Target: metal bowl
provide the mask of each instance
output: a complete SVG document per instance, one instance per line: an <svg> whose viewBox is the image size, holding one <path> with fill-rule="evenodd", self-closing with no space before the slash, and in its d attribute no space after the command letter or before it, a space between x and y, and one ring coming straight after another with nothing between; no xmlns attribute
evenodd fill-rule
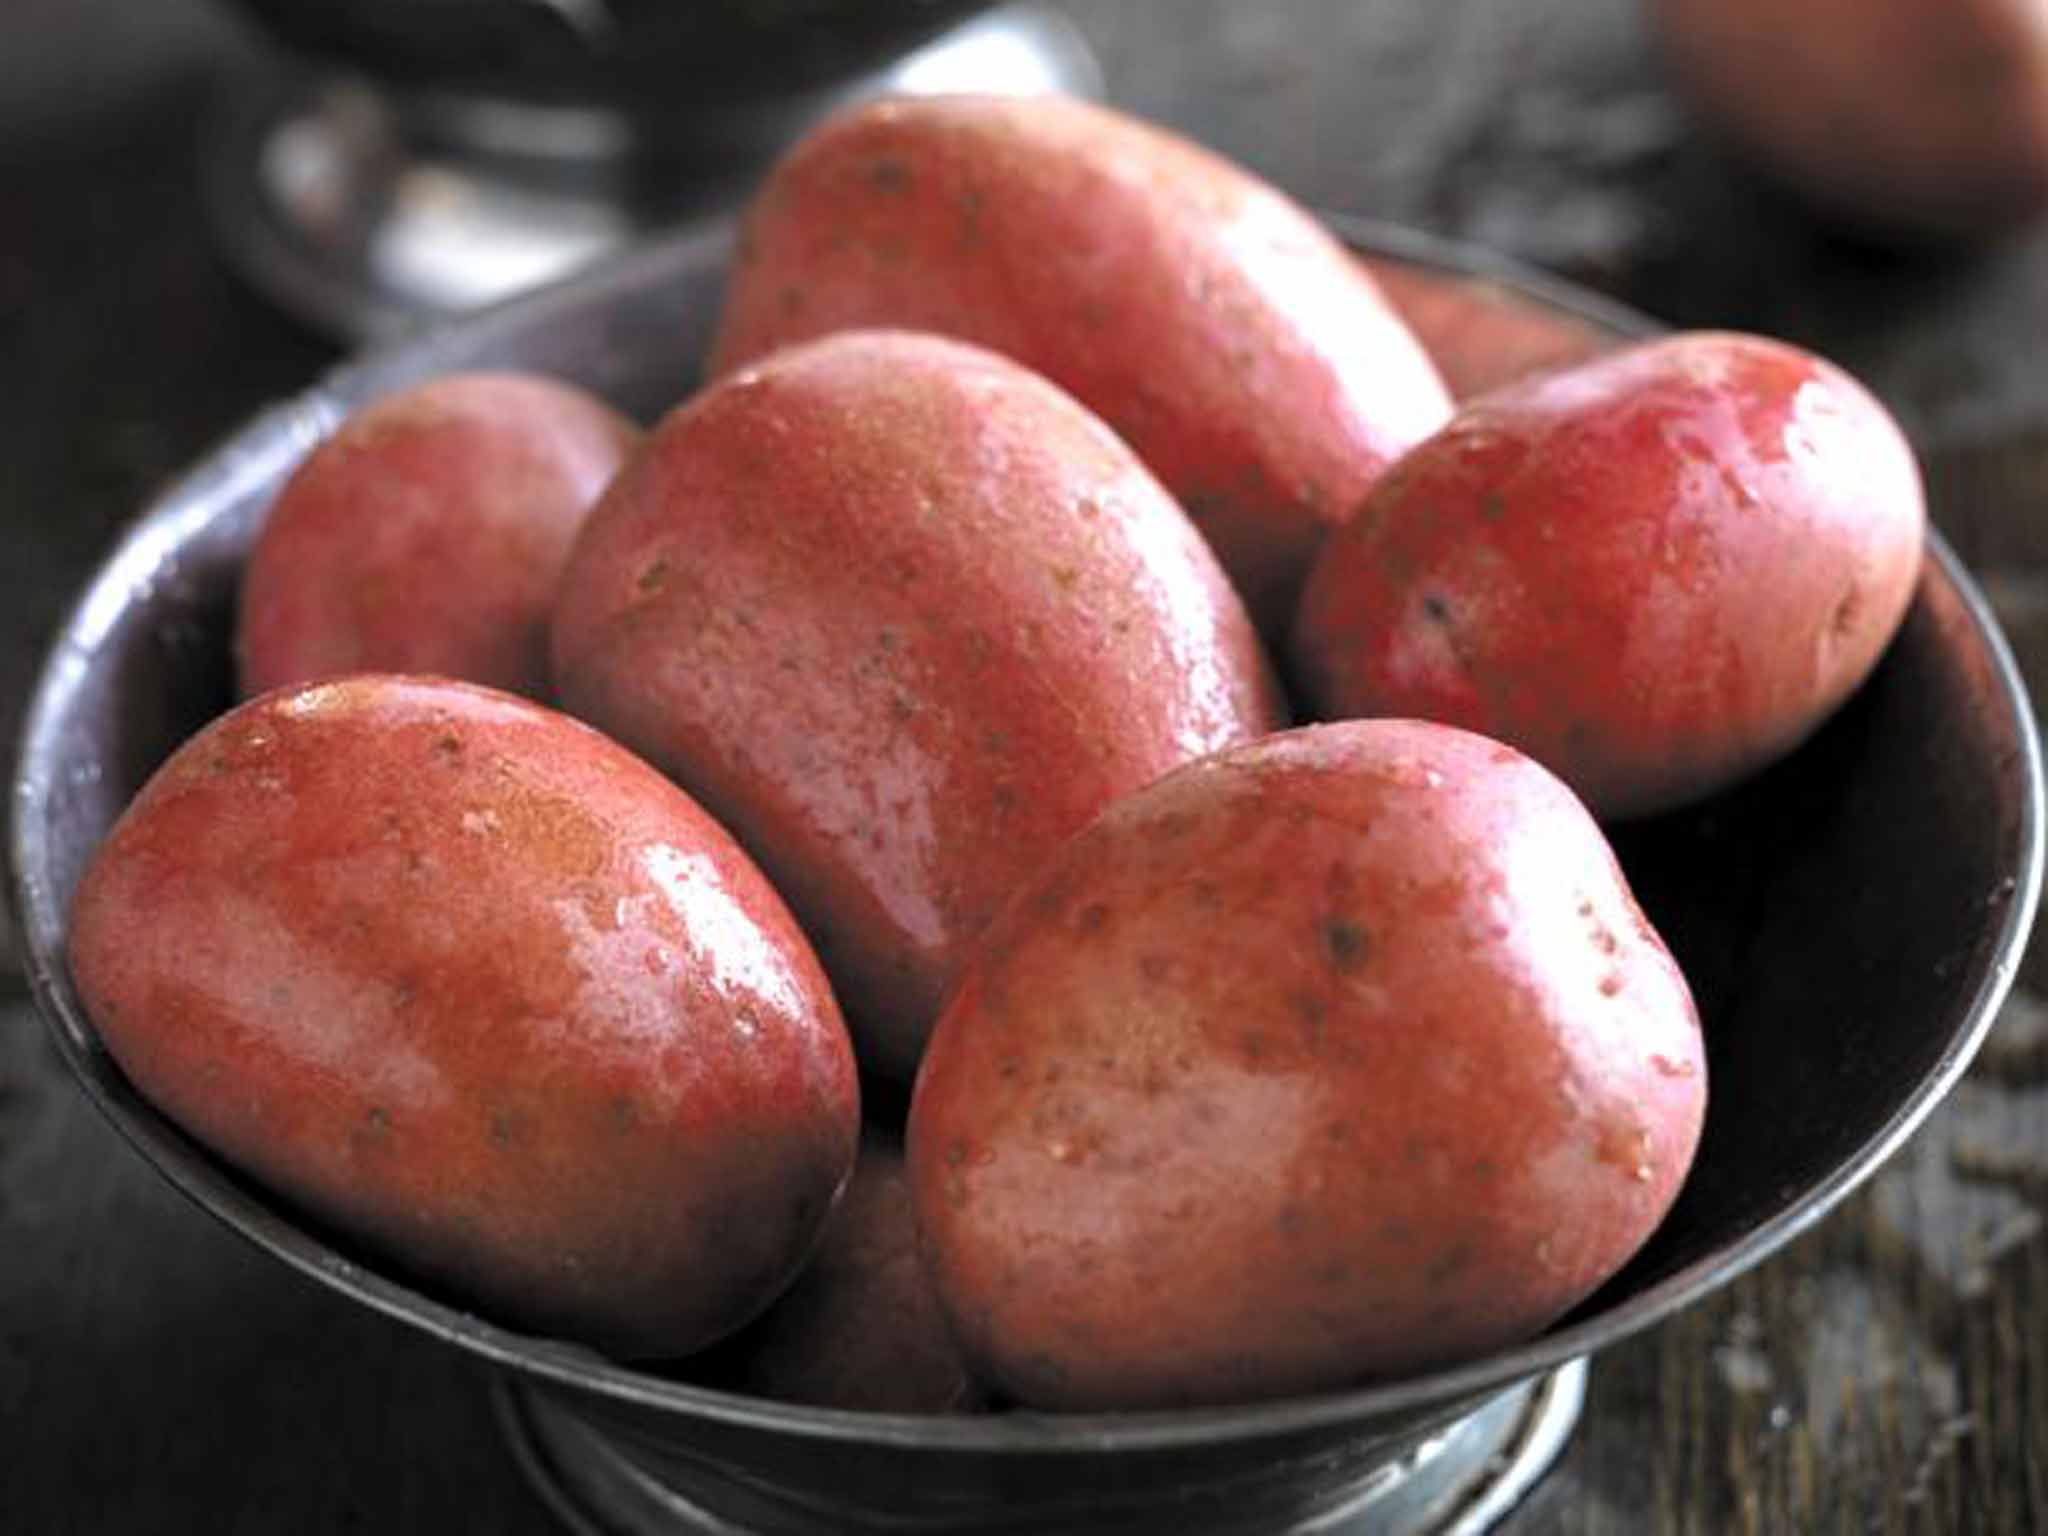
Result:
<svg viewBox="0 0 2048 1536"><path fill-rule="evenodd" d="M1101 70L1081 33L1064 13L1039 5L968 0L349 0L314 6L299 0L237 0L300 59L235 82L212 117L202 151L202 192L219 243L250 280L301 316L351 340L382 338L513 296L692 219L729 218L775 156L826 114L880 94L958 92L1102 94Z"/></svg>
<svg viewBox="0 0 2048 1536"><path fill-rule="evenodd" d="M990 0L321 0L231 0L289 56L234 83L211 118L202 151L202 192L218 241L246 277L290 310L348 340L378 339L512 297L688 220L730 217L773 158L828 113L883 93L959 92L1102 94L1101 70L1079 29L1062 11Z"/></svg>
<svg viewBox="0 0 2048 1536"><path fill-rule="evenodd" d="M345 67L397 87L558 104L604 105L662 115L685 103L717 106L830 85L879 65L989 4L990 0L580 0L233 0L233 4L302 56Z"/></svg>
<svg viewBox="0 0 2048 1536"><path fill-rule="evenodd" d="M1540 1339L1446 1371L1349 1392L1244 1407L1132 1415L909 1417L794 1407L709 1389L612 1362L576 1345L515 1332L397 1281L227 1169L139 1098L102 1047L65 973L66 909L83 865L121 807L175 744L230 702L229 636L239 568L272 494L302 454L357 404L426 375L459 367L516 366L562 374L649 418L690 390L720 292L731 236L718 230L656 244L563 285L358 362L248 424L148 509L66 620L31 705L16 782L11 878L32 982L60 1050L100 1109L174 1185L259 1246L348 1296L462 1347L501 1369L507 1421L530 1467L564 1514L586 1531L1111 1531L1329 1531L1348 1521L1376 1531L1474 1531L1493 1521L1555 1454L1575 1415L1585 1358L1725 1284L1819 1219L1897 1148L1959 1077L2008 987L2036 906L2042 859L2042 765L2024 688L1983 600L1938 537L1902 633L1867 686L1807 745L1767 774L1696 810L1624 829L1617 840L1640 895L1691 975L1708 1029L1713 1100L1696 1168L1666 1223L1624 1272ZM1647 329L1642 319L1486 256L1371 225L1339 226L1363 251L1486 279L1621 337Z"/></svg>

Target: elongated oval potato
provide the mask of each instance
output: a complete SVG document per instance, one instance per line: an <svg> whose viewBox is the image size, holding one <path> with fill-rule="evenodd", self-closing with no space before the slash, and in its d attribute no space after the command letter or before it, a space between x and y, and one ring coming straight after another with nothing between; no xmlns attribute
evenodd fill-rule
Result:
<svg viewBox="0 0 2048 1536"><path fill-rule="evenodd" d="M856 326L894 326L941 332L998 349L1060 384L1115 428L1186 508L1236 583L1262 633L1278 643L1313 551L1391 459L1444 421L1450 403L1430 362L1354 258L1307 213L1246 171L1179 137L1105 108L1069 99L948 96L887 101L853 109L820 126L776 167L750 208L711 363L723 372L781 345Z"/></svg>
<svg viewBox="0 0 2048 1536"><path fill-rule="evenodd" d="M75 899L70 964L91 1019L139 1091L217 1152L337 1230L500 1321L575 1337L627 1356L677 1355L703 1347L764 1307L798 1271L849 1172L858 1138L858 1095L850 1044L817 961L775 893L723 830L653 769L575 721L512 696L451 682L365 675L263 695L203 729L152 778L95 855Z"/></svg>
<svg viewBox="0 0 2048 1536"><path fill-rule="evenodd" d="M1790 751L1866 678L1904 617L1921 569L1925 516L1918 466L1899 428L1871 394L1831 364L1782 342L1726 333L1692 333L1643 344L1479 397L1382 479L1353 522L1327 544L1303 596L1291 647L1293 681L1321 717L1415 715L1462 725L1508 741L1550 766L1604 818L1650 813L1709 795Z"/></svg>
<svg viewBox="0 0 2048 1536"><path fill-rule="evenodd" d="M244 697L296 683L368 670L446 675L543 698L548 686L547 622L563 560L584 517L639 438L639 428L587 392L548 377L513 373L469 373L439 376L366 405L306 457L281 490L254 545L242 584L236 647Z"/></svg>
<svg viewBox="0 0 2048 1536"><path fill-rule="evenodd" d="M1112 799L1184 760L1272 729L1285 714L1262 649L1224 575L1185 517L1125 446L1082 406L1016 364L984 350L929 335L853 332L785 351L714 385L661 423L587 523L566 571L554 623L556 679L566 705L668 771L739 836L790 900L831 974L867 1067L908 1082L963 947L1037 861Z"/></svg>
<svg viewBox="0 0 2048 1536"><path fill-rule="evenodd" d="M1680 972L1638 909L1596 824L1558 780L1502 744L1429 722L1369 721L1299 729L1189 765L1115 805L1048 863L984 934L934 1035L915 1089L907 1139L912 1190L934 1285L975 1370L1028 1405L1064 1409L1147 1408L1237 1401L1329 1389L1462 1361L1532 1336L1611 1275L1659 1224L1687 1172L1703 1122L1706 1074L1697 1018Z"/></svg>

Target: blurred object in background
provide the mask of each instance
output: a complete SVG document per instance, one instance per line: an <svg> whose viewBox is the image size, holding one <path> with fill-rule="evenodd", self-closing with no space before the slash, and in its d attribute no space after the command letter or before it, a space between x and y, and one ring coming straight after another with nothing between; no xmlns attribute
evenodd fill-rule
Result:
<svg viewBox="0 0 2048 1536"><path fill-rule="evenodd" d="M388 334L418 321L474 308L560 276L657 228L733 210L775 153L827 110L880 91L1101 92L1101 72L1081 35L1058 13L1025 4L991 8L986 0L233 0L291 53L271 74L242 83L218 118L206 149L206 197L218 238L248 277L294 312L350 340Z"/></svg>
<svg viewBox="0 0 2048 1536"><path fill-rule="evenodd" d="M1866 233L1895 238L1980 239L2021 225L2048 208L2048 7L2036 0L1649 0L1652 20L1674 79L1704 113L1769 174Z"/></svg>

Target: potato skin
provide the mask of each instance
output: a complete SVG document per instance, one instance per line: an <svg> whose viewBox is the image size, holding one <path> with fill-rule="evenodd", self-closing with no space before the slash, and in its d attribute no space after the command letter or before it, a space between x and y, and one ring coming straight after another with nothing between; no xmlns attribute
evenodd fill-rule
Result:
<svg viewBox="0 0 2048 1536"><path fill-rule="evenodd" d="M693 1380L776 1400L871 1412L956 1413L977 1410L984 1401L954 1342L918 1252L917 1230L900 1136L870 1125L864 1132L856 1169L804 1273L774 1305L702 1363Z"/></svg>
<svg viewBox="0 0 2048 1536"><path fill-rule="evenodd" d="M1449 402L1429 361L1350 254L1302 209L1238 167L1185 140L1111 110L1069 99L953 96L887 101L844 112L813 131L770 175L750 209L710 366L723 372L781 345L860 325L933 330L991 347L1049 377L1107 420L1184 505L1236 583L1262 633L1278 642L1314 549L1392 458L1443 422Z"/></svg>
<svg viewBox="0 0 2048 1536"><path fill-rule="evenodd" d="M2048 20L2031 0L1654 0L1647 12L1673 77L1696 105L1769 171L1823 208L1869 232L1920 239L1977 239L2003 233L2048 211Z"/></svg>
<svg viewBox="0 0 2048 1536"><path fill-rule="evenodd" d="M858 1131L858 1092L850 1045L817 962L773 891L721 828L651 768L576 722L510 695L453 682L365 675L267 694L198 733L152 778L98 851L75 898L70 963L89 1014L123 1070L146 1096L217 1152L332 1226L501 1322L564 1334L630 1357L687 1353L738 1326L779 1292L801 1264L851 1167Z"/></svg>
<svg viewBox="0 0 2048 1536"><path fill-rule="evenodd" d="M1503 745L1429 722L1371 721L1299 729L1192 764L1116 804L1040 873L987 931L934 1036L915 1091L907 1139L912 1186L935 1287L976 1370L1029 1405L1108 1410L1238 1401L1342 1387L1470 1358L1532 1335L1594 1289L1640 1245L1668 1208L1696 1150L1706 1074L1696 1016L1681 975L1635 904L1594 822L1555 778Z"/></svg>
<svg viewBox="0 0 2048 1536"><path fill-rule="evenodd" d="M442 376L368 404L307 456L280 492L251 553L243 581L236 647L244 698L284 685L366 670L446 675L545 699L548 685L547 621L561 567L578 526L641 435L635 425L584 390L537 374L471 373Z"/></svg>
<svg viewBox="0 0 2048 1536"><path fill-rule="evenodd" d="M1454 400L1462 401L1535 373L1576 365L1617 347L1613 332L1488 279L1419 266L1391 258L1362 258L1388 300L1429 355Z"/></svg>
<svg viewBox="0 0 2048 1536"><path fill-rule="evenodd" d="M567 706L663 768L729 826L769 873L819 947L868 1069L907 1083L964 945L1043 855L1115 797L1187 759L1283 724L1285 706L1238 598L1187 519L1114 434L1059 390L997 354L933 336L853 331L785 351L714 385L664 421L592 516L566 570L554 626L557 683Z"/></svg>
<svg viewBox="0 0 2048 1536"><path fill-rule="evenodd" d="M1904 616L1920 572L1925 516L1918 466L1894 421L1860 385L1826 362L1783 343L1728 333L1690 333L1632 347L1570 370L1536 377L1476 399L1382 480L1350 526L1329 542L1304 593L1291 645L1292 679L1316 716L1413 715L1457 724L1510 742L1559 773L1603 818L1646 814L1705 797L1796 747L1866 678Z"/></svg>

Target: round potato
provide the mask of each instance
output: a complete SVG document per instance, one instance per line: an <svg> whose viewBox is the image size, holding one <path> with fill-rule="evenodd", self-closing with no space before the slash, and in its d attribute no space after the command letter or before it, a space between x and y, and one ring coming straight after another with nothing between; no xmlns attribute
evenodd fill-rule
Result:
<svg viewBox="0 0 2048 1536"><path fill-rule="evenodd" d="M1449 401L1428 359L1352 256L1307 213L1243 170L1187 141L1108 109L1070 99L951 96L886 101L857 108L822 124L774 170L751 206L712 357L713 370L725 371L779 346L854 326L897 326L949 334L1002 351L1060 384L1117 430L1183 505L1216 550L1264 635L1280 639L1313 551L1391 459L1444 421Z"/></svg>
<svg viewBox="0 0 2048 1536"><path fill-rule="evenodd" d="M365 675L263 695L200 731L150 780L93 858L74 903L70 963L88 1014L137 1089L206 1144L332 1227L498 1320L582 1339L624 1356L677 1355L700 1348L764 1308L799 1269L853 1164L859 1105L850 1044L816 960L768 883L715 823L649 766L575 721L509 695L453 682Z"/></svg>
<svg viewBox="0 0 2048 1536"><path fill-rule="evenodd" d="M1556 771L1605 818L1656 812L1712 793L1790 751L1866 678L1903 618L1920 572L1925 516L1918 468L1903 435L1879 403L1838 368L1784 343L1734 334L1692 333L1645 344L1480 396L1382 480L1351 523L1327 544L1304 594L1291 645L1293 680L1317 716L1410 715L1455 723L1510 742Z"/></svg>
<svg viewBox="0 0 2048 1536"><path fill-rule="evenodd" d="M934 1413L971 1411L981 1405L982 1395L963 1362L922 1265L901 1140L894 1134L871 1127L864 1133L855 1172L802 1276L769 1310L699 1364L695 1377L721 1387L782 1401L876 1412Z"/></svg>
<svg viewBox="0 0 2048 1536"><path fill-rule="evenodd" d="M992 352L932 336L854 331L786 351L720 381L664 421L592 515L566 569L554 626L556 681L569 708L660 765L732 829L790 901L833 978L866 1067L907 1083L964 946L1043 855L1114 798L1189 758L1263 733L1285 713L1261 646L1222 571L1179 509L1110 430L1053 386Z"/></svg>
<svg viewBox="0 0 2048 1536"><path fill-rule="evenodd" d="M504 373L445 375L378 400L353 414L300 464L272 506L244 573L236 645L244 697L285 685L366 670L446 675L543 698L548 684L547 622L562 564L578 526L641 435L633 424L585 391L546 377Z"/></svg>
<svg viewBox="0 0 2048 1536"><path fill-rule="evenodd" d="M985 933L934 1036L915 1090L907 1138L912 1187L934 1284L976 1371L1028 1404L1061 1409L1153 1408L1312 1392L1456 1362L1531 1336L1610 1276L1657 1226L1687 1171L1702 1124L1706 1074L1697 1020L1682 976L1634 902L1598 827L1558 780L1506 746L1439 724L1380 720L1302 729L1208 758L1120 801L1052 860Z"/></svg>
<svg viewBox="0 0 2048 1536"><path fill-rule="evenodd" d="M1916 237L1977 238L2007 230L2048 210L2048 12L2034 0L1654 0L1647 9L1677 85L1765 169L1824 208L1868 231Z"/></svg>

